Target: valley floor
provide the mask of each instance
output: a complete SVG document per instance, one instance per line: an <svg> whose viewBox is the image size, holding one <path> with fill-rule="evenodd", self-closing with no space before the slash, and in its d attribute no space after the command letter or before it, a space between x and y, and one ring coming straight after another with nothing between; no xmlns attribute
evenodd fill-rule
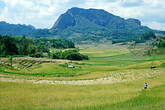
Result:
<svg viewBox="0 0 165 110"><path fill-rule="evenodd" d="M38 59L21 58L21 60L18 59L14 61L13 65L18 68L12 69L4 67L5 66L0 67L0 109L3 110L165 110L165 62L164 55L148 56L138 56L129 54L129 51L123 46L115 47L84 47L79 49L81 53L89 56L90 60L88 61L66 61L62 60L46 61L37 61ZM76 67L74 69L65 67L66 62L68 64L74 65ZM148 88L144 90L144 83L148 83ZM150 66L156 66L157 68L151 70ZM7 63L4 58L3 62Z"/></svg>
<svg viewBox="0 0 165 110"><path fill-rule="evenodd" d="M64 82L62 81L57 84L52 84L47 80L48 82L37 81L31 80L33 82L27 82L23 79L21 83L20 80L16 80L15 78L8 78L6 81L6 78L3 79L2 77L7 77L1 75L0 88L0 106L1 110L22 110L26 109L31 110L69 110L95 110L99 109L108 110L129 110L127 109L136 110L165 110L165 93L164 95L165 87L165 76L163 71L161 70L163 73L151 76L145 78L121 82L113 83L108 82L105 84L101 84L87 85L88 80L82 85L78 85L74 83L83 84L78 81ZM145 82L149 83L148 84L148 88L146 90L142 89ZM154 74L159 71L160 70L155 70ZM96 80L92 82L97 82L97 80ZM106 79L102 80L103 81Z"/></svg>

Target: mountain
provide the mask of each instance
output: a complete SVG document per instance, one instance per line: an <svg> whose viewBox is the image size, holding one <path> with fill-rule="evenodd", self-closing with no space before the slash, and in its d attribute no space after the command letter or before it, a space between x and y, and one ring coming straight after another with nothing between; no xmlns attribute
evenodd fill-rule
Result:
<svg viewBox="0 0 165 110"><path fill-rule="evenodd" d="M140 21L137 19L132 18L126 19L123 18L119 16L114 15L108 12L101 9L85 9L74 7L70 9L68 9L63 15L62 13L55 23L51 29L36 29L32 26L31 25L27 26L28 25L13 24L9 24L5 22L0 22L0 35L14 35L12 36L19 35L24 35L35 38L47 37L51 37L53 38L70 40L74 42L79 44L84 43L102 42L104 43L108 41L112 41L112 43L124 42L128 41L137 40L137 38L140 43L139 35L140 36L147 32L152 30L145 26L142 26ZM165 31L159 31L153 30L156 33L160 33L165 35Z"/></svg>
<svg viewBox="0 0 165 110"><path fill-rule="evenodd" d="M74 7L74 8L69 9L66 13L62 14L55 23L52 29L64 29L73 27L80 28L86 28L105 27L111 29L121 29L132 28L139 27L141 26L141 22L139 20L131 18L126 20L125 19L118 16L116 16L101 9L83 9Z"/></svg>
<svg viewBox="0 0 165 110"><path fill-rule="evenodd" d="M69 9L57 19L50 31L56 39L57 38L68 39L73 41L77 43L85 43L102 42L116 40L115 42L122 41L126 41L135 39L140 36L144 33L150 31L151 29L147 27L141 25L141 22L137 19L132 18L126 19L123 18L112 14L108 12L101 9L85 9L74 7L70 9Z"/></svg>
<svg viewBox="0 0 165 110"><path fill-rule="evenodd" d="M4 21L0 21L0 35L13 35L14 36L19 35L23 36L21 35L28 35L33 32L35 31L35 27L34 27L30 25L26 26L28 25L15 24L11 24L7 23Z"/></svg>

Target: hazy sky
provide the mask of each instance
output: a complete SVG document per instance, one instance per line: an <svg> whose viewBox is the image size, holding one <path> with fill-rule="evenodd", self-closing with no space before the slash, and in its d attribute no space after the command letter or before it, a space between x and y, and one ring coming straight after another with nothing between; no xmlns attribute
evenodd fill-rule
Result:
<svg viewBox="0 0 165 110"><path fill-rule="evenodd" d="M120 16L126 19L129 18L134 18L138 19L143 23L141 24L149 27L153 29L164 30L165 30L165 0L0 0L0 21L5 21L9 23L16 24L21 23L19 24L24 24L28 25L30 24L36 27L37 28L51 28L59 16L67 11L67 9L71 8L72 7L78 7L87 9L90 8L103 9L108 12L118 16Z"/></svg>

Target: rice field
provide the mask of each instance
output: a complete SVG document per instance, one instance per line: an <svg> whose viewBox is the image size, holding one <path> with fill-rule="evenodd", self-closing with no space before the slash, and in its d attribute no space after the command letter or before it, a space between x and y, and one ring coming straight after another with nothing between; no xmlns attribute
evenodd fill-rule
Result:
<svg viewBox="0 0 165 110"><path fill-rule="evenodd" d="M130 109L137 110L164 110L165 108L165 65L165 55L149 56L141 56L131 55L125 46L108 46L98 47L80 47L80 51L81 53L89 56L90 60L86 61L70 61L48 62L39 64L39 66L30 70L22 69L15 69L11 70L0 66L0 110L25 110L23 109L31 110L126 110ZM75 66L75 68L68 68L62 65L66 63ZM143 87L146 82L148 83L148 89L144 90ZM150 66L156 66L156 69L150 69ZM44 77L41 75L45 75Z"/></svg>
<svg viewBox="0 0 165 110"><path fill-rule="evenodd" d="M159 68L164 68L165 66L165 59L164 55L150 56L138 56L130 54L129 53L128 49L124 46L108 46L106 47L96 47L80 48L80 53L84 54L89 56L90 60L80 61L57 60L52 60L53 62L40 63L37 61L34 62L33 60L38 60L36 59L30 59L30 61L24 60L26 61L19 63L22 65L17 65L17 71L15 70L10 70L4 69L2 70L6 72L9 74L15 74L29 76L33 76L33 77L45 75L43 76L56 79L66 80L64 79L95 79L101 77L103 77L109 73L113 72L114 71L126 71L132 69L136 70L137 69L150 69L151 66L156 66ZM63 66L66 64L75 66L75 68L67 68L67 66ZM33 62L34 64L30 63ZM30 69L27 68L29 67ZM21 68L23 69L18 69Z"/></svg>
<svg viewBox="0 0 165 110"><path fill-rule="evenodd" d="M85 85L64 85L42 84L23 83L7 82L0 82L0 108L3 110L18 109L16 110L29 109L35 109L39 110L50 109L50 110L57 109L79 109L81 110L86 109L90 110L101 109L121 109L126 108L124 109L129 109L133 107L135 109L147 109L154 110L156 109L163 110L165 106L164 107L165 99L164 94L165 86L164 75L157 75L159 76L149 77L145 79L131 81L119 83L107 84ZM143 89L143 84L148 81L148 89L146 90Z"/></svg>

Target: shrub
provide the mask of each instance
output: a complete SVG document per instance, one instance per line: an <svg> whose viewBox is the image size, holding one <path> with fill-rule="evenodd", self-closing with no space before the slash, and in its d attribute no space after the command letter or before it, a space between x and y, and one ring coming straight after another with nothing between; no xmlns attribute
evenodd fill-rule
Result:
<svg viewBox="0 0 165 110"><path fill-rule="evenodd" d="M65 50L64 52L60 51L57 52L52 54L52 58L55 59L61 59L74 60L85 60L83 59L88 60L89 60L88 56L83 55L77 52L79 51L75 50Z"/></svg>

